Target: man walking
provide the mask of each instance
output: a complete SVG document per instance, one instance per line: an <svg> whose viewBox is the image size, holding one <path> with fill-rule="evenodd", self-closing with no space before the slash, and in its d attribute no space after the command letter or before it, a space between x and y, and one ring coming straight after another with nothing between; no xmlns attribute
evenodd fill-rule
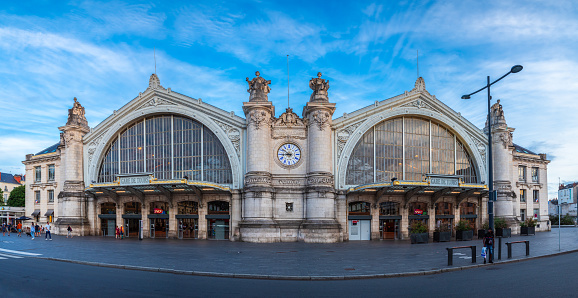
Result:
<svg viewBox="0 0 578 298"><path fill-rule="evenodd" d="M487 233L485 235L483 240L483 244L487 251L486 253L487 257L488 260L489 258L489 263L493 263L494 251L494 234L492 230L493 229L489 229ZM486 257L483 262L486 263Z"/></svg>
<svg viewBox="0 0 578 298"><path fill-rule="evenodd" d="M51 227L49 222L48 222L45 227L45 240L48 240L48 237L50 241L52 240L51 235Z"/></svg>
<svg viewBox="0 0 578 298"><path fill-rule="evenodd" d="M68 237L72 238L71 231L72 233L72 227L71 229L70 225L68 225L67 230L67 237L65 238L70 238Z"/></svg>
<svg viewBox="0 0 578 298"><path fill-rule="evenodd" d="M22 223L20 222L18 222L17 227L18 233L18 237L21 237L22 229Z"/></svg>
<svg viewBox="0 0 578 298"><path fill-rule="evenodd" d="M32 239L30 240L34 240L35 238L35 225L33 222L31 225L30 232L31 230L31 235Z"/></svg>

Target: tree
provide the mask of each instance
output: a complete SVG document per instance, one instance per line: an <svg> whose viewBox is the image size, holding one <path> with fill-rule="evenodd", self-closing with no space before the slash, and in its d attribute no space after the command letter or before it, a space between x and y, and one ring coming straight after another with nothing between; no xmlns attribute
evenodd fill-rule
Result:
<svg viewBox="0 0 578 298"><path fill-rule="evenodd" d="M7 204L8 206L17 207L24 207L25 205L25 185L20 185L22 186L15 187L11 192L9 196Z"/></svg>
<svg viewBox="0 0 578 298"><path fill-rule="evenodd" d="M5 205L4 198L3 190L0 187L0 206L4 206Z"/></svg>

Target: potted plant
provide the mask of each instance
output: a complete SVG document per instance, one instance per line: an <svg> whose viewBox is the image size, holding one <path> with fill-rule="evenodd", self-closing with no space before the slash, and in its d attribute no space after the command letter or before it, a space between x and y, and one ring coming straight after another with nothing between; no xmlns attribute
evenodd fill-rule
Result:
<svg viewBox="0 0 578 298"><path fill-rule="evenodd" d="M496 217L494 221L495 231L495 236L498 237L508 238L511 237L511 228L508 228L508 226L505 219L500 217Z"/></svg>
<svg viewBox="0 0 578 298"><path fill-rule="evenodd" d="M537 224L537 222L536 220L532 218L528 218L528 219L520 224L521 226L521 235L535 235L535 228Z"/></svg>
<svg viewBox="0 0 578 298"><path fill-rule="evenodd" d="M473 231L468 221L464 220L460 220L456 226L456 240L460 240L464 241L473 239Z"/></svg>
<svg viewBox="0 0 578 298"><path fill-rule="evenodd" d="M451 239L451 231L449 225L450 224L441 224L440 227L437 227L434 232L433 236L434 240L434 242L449 242Z"/></svg>
<svg viewBox="0 0 578 298"><path fill-rule="evenodd" d="M410 229L410 236L411 242L412 244L419 243L427 243L429 239L428 228L423 221L419 220L420 221L415 221L411 224Z"/></svg>
<svg viewBox="0 0 578 298"><path fill-rule="evenodd" d="M485 221L482 226L482 229L478 229L477 233L478 237L478 239L483 239L489 228L489 224L488 221Z"/></svg>

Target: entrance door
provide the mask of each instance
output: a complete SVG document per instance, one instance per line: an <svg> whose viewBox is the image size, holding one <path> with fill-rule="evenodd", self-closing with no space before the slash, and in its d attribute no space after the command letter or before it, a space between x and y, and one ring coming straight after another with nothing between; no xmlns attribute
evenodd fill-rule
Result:
<svg viewBox="0 0 578 298"><path fill-rule="evenodd" d="M107 235L108 236L115 236L116 230L116 220L112 219L108 219L107 221L106 219L107 225L107 229L106 227Z"/></svg>
<svg viewBox="0 0 578 298"><path fill-rule="evenodd" d="M371 231L370 227L371 225L371 221L369 220L349 220L349 240L353 241L356 240L370 240Z"/></svg>
<svg viewBox="0 0 578 298"><path fill-rule="evenodd" d="M222 240L226 240L229 239L229 219L209 219L208 222L209 227L208 232L208 239Z"/></svg>
<svg viewBox="0 0 578 298"><path fill-rule="evenodd" d="M155 219L154 220L154 232L155 238L166 238L167 232L166 227L167 229L168 219L165 219L157 218Z"/></svg>
<svg viewBox="0 0 578 298"><path fill-rule="evenodd" d="M182 238L189 239L197 239L198 237L198 220L196 219L191 218L187 218L185 219L181 219L182 227Z"/></svg>
<svg viewBox="0 0 578 298"><path fill-rule="evenodd" d="M126 219L124 220L125 224L125 237L138 237L139 229L139 219Z"/></svg>
<svg viewBox="0 0 578 298"><path fill-rule="evenodd" d="M381 225L382 233L382 239L398 239L399 224L399 220L393 219L384 219L386 220L381 220L380 227Z"/></svg>

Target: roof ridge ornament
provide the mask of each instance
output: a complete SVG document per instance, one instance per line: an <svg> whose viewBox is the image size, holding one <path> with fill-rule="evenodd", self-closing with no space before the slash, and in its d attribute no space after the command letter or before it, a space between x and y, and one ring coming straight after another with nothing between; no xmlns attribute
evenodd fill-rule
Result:
<svg viewBox="0 0 578 298"><path fill-rule="evenodd" d="M415 83L414 88L410 91L413 92L421 92L419 93L426 91L425 81L424 81L423 77L418 77Z"/></svg>
<svg viewBox="0 0 578 298"><path fill-rule="evenodd" d="M268 94L271 89L268 85L272 82L261 77L260 76L260 71L255 72L256 77L251 80L247 77L246 80L249 85L249 89L247 89L247 92L250 93L250 97L249 102L268 102Z"/></svg>
<svg viewBox="0 0 578 298"><path fill-rule="evenodd" d="M149 80L149 85L147 89L154 89L152 90L161 89L166 90L160 83L160 81L158 77L154 72L150 77Z"/></svg>
<svg viewBox="0 0 578 298"><path fill-rule="evenodd" d="M85 116L85 110L82 106L78 101L76 97L74 97L74 102L73 107L69 110L68 119L66 125L76 125L88 128L88 123Z"/></svg>

